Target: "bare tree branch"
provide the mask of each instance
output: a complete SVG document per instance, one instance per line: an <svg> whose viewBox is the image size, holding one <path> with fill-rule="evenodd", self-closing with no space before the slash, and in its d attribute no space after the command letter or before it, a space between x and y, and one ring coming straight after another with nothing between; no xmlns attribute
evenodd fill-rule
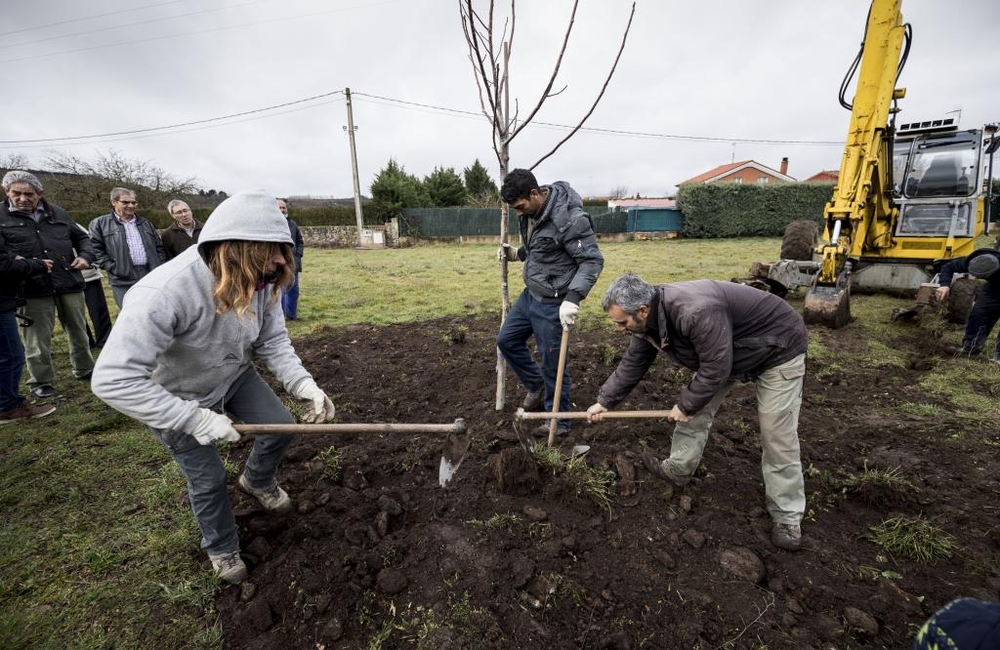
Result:
<svg viewBox="0 0 1000 650"><path fill-rule="evenodd" d="M533 118L541 108L547 98L558 75L572 29L575 22L575 16L579 2L579 0L574 0L572 11L561 48L549 80L536 105L519 127L511 134L510 139L514 139L518 134ZM633 15L634 13L634 3L633 5Z"/></svg>
<svg viewBox="0 0 1000 650"><path fill-rule="evenodd" d="M614 73L624 49L627 37L631 26L635 11L635 3L633 2L631 11L627 25L622 38L621 44L613 64L605 80L599 93L590 108L577 125L546 154L537 160L529 169L533 169L553 154L581 128L586 121L591 116L606 90L609 83Z"/></svg>

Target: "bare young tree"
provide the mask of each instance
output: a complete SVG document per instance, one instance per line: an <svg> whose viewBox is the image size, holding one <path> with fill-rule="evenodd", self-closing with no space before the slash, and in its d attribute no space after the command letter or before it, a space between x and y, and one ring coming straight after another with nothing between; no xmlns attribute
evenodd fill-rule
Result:
<svg viewBox="0 0 1000 650"><path fill-rule="evenodd" d="M561 93L565 88L553 91L575 21L579 0L574 0L559 52L546 85L532 108L524 118L519 115L516 98L513 114L510 107L510 75L509 64L516 22L516 0L510 0L509 14L499 27L495 0L485 0L485 13L476 8L477 0L459 0L460 15L478 90L481 110L492 126L492 144L500 169L501 185L508 172L510 144L538 114L546 100ZM605 80L591 105L574 128L528 168L532 169L552 155L580 129L593 112L601 99L615 71L625 45L635 12L634 1L622 36L620 46ZM501 410L505 404L506 361L497 349L497 377L496 410ZM502 307L501 323L505 320L510 308L507 260L500 259ZM501 206L501 243L509 243L509 237L506 205Z"/></svg>

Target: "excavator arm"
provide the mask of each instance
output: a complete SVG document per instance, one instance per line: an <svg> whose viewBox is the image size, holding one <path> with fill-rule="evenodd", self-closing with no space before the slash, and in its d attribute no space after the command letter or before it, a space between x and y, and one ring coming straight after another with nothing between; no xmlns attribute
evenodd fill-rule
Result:
<svg viewBox="0 0 1000 650"><path fill-rule="evenodd" d="M856 93L851 105L840 102L851 109L851 119L837 183L831 200L825 208L824 242L815 249L821 265L804 301L804 317L807 322L824 324L835 328L845 325L850 319L850 298L851 270L864 251L891 247L894 227L899 212L892 199L891 160L892 128L889 117L894 113L893 102L905 96L905 90L894 87L900 70L900 58L908 27L902 23L901 0L873 0L869 11L864 40L852 70L860 63Z"/></svg>

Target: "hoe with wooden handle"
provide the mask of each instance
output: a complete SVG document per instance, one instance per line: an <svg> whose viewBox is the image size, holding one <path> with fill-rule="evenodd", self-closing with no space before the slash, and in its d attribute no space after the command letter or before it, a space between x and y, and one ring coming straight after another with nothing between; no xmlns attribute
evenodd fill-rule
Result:
<svg viewBox="0 0 1000 650"><path fill-rule="evenodd" d="M520 407L515 413L514 424L515 431L522 446L525 450L530 451L533 443L529 433L524 432L521 423L525 420L535 420L552 418L553 414L548 412L529 412ZM660 419L667 419L671 421L669 410L638 410L634 411L607 411L602 413L602 419L639 419L643 418ZM587 419L588 413L584 411L567 411L558 413L559 419Z"/></svg>
<svg viewBox="0 0 1000 650"><path fill-rule="evenodd" d="M367 424L344 423L328 424L235 424L234 428L241 434L335 434L358 433L443 433L447 435L439 467L439 484L444 488L458 469L469 447L470 441L464 418L458 418L451 424L421 424L389 423Z"/></svg>

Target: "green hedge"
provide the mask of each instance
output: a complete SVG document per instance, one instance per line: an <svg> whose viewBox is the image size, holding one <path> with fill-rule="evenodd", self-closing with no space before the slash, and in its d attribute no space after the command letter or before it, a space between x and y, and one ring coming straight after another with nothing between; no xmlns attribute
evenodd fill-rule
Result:
<svg viewBox="0 0 1000 650"><path fill-rule="evenodd" d="M811 219L821 224L825 205L831 199L835 182L804 182L798 183L755 184L723 183L681 185L676 201L684 216L684 236L691 238L720 238L754 236L781 236L787 224L798 219Z"/></svg>

